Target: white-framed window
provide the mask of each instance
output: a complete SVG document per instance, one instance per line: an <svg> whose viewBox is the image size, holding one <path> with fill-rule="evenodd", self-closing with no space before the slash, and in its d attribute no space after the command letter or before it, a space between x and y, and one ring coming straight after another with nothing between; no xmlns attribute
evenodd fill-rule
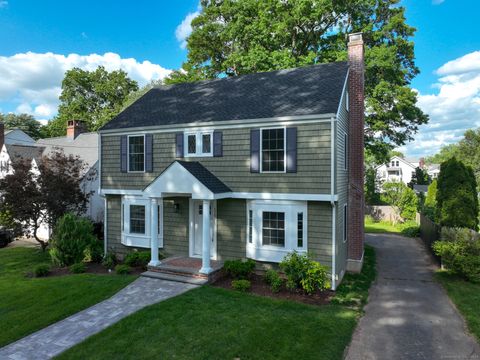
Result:
<svg viewBox="0 0 480 360"><path fill-rule="evenodd" d="M130 233L135 234L145 234L146 232L146 216L145 205L130 205Z"/></svg>
<svg viewBox="0 0 480 360"><path fill-rule="evenodd" d="M294 250L301 253L306 253L307 249L307 203L302 201L251 200L247 204L247 236L246 240L247 246L247 257L261 261L276 262L280 262L286 255Z"/></svg>
<svg viewBox="0 0 480 360"><path fill-rule="evenodd" d="M346 204L344 204L343 211L343 241L346 242L348 238L348 205Z"/></svg>
<svg viewBox="0 0 480 360"><path fill-rule="evenodd" d="M348 170L348 158L349 154L348 149L348 136L346 132L344 132L344 170Z"/></svg>
<svg viewBox="0 0 480 360"><path fill-rule="evenodd" d="M138 196L122 196L121 213L121 242L123 245L137 247L150 248L151 236L151 218L152 204L150 199ZM159 246L163 248L163 203L161 199L157 204L158 216L158 225L156 233L159 239Z"/></svg>
<svg viewBox="0 0 480 360"><path fill-rule="evenodd" d="M145 135L128 135L128 154L127 158L128 162L128 172L145 172Z"/></svg>
<svg viewBox="0 0 480 360"><path fill-rule="evenodd" d="M213 156L213 130L206 130L204 131L199 131L185 132L184 137L184 142L185 146L184 157L204 157Z"/></svg>
<svg viewBox="0 0 480 360"><path fill-rule="evenodd" d="M261 172L266 173L284 173L286 170L286 127L281 127L279 128L264 128L260 130L260 154Z"/></svg>

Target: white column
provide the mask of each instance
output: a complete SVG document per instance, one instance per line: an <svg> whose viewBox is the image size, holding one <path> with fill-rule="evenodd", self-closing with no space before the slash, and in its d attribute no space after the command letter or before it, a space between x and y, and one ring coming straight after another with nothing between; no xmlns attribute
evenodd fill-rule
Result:
<svg viewBox="0 0 480 360"><path fill-rule="evenodd" d="M208 274L213 271L210 265L210 249L211 245L210 216L210 200L203 200L203 214L202 218L203 222L202 231L202 267L199 273Z"/></svg>
<svg viewBox="0 0 480 360"><path fill-rule="evenodd" d="M158 266L161 262L159 261L158 250L159 246L158 239L158 203L156 198L151 198L150 215L151 215L150 224L151 248L151 260L148 265L153 266Z"/></svg>

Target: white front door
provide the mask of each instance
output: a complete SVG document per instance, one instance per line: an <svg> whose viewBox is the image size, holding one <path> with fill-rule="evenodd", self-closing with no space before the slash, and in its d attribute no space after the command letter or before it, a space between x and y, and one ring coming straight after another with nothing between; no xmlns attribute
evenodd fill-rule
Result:
<svg viewBox="0 0 480 360"><path fill-rule="evenodd" d="M191 244L191 256L196 257L202 257L202 252L203 216L203 201L194 200L192 201L193 211L193 244ZM211 249L211 258L216 259L216 235L215 231L216 217L216 202L212 201L210 209L211 219L210 233Z"/></svg>

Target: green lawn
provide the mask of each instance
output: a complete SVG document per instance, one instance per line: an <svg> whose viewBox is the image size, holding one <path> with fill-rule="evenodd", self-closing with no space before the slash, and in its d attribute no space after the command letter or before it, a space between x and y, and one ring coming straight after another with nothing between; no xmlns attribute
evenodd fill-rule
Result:
<svg viewBox="0 0 480 360"><path fill-rule="evenodd" d="M455 304L466 320L470 331L480 341L480 313L479 309L480 299L480 284L471 283L459 278L444 271L440 271L436 275L437 280L444 286L449 296Z"/></svg>
<svg viewBox="0 0 480 360"><path fill-rule="evenodd" d="M48 254L33 248L6 248L0 250L0 347L12 342L103 300L109 297L135 279L135 276L102 275L84 274L42 278L26 278L25 274L32 271L35 266L42 263L49 263Z"/></svg>
<svg viewBox="0 0 480 360"><path fill-rule="evenodd" d="M386 221L382 221L376 222L366 221L365 224L365 232L368 233L401 233L401 229L399 225L393 225L393 223Z"/></svg>
<svg viewBox="0 0 480 360"><path fill-rule="evenodd" d="M362 312L362 306L366 301L369 287L375 276L375 262L373 248L366 250L364 271L358 275L347 275L332 304L323 306L313 306L287 301L283 301L207 286L196 289L179 296L148 307L134 314L60 355L59 359L220 359L341 359L345 348L349 343L357 321Z"/></svg>

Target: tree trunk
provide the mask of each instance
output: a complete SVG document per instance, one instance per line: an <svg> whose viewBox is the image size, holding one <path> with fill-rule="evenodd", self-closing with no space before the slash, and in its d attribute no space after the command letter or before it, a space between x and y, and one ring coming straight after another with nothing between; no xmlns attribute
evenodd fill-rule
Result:
<svg viewBox="0 0 480 360"><path fill-rule="evenodd" d="M48 242L42 240L38 238L37 232L38 228L38 226L35 226L34 228L33 235L36 241L40 244L43 253L46 249L48 245Z"/></svg>

